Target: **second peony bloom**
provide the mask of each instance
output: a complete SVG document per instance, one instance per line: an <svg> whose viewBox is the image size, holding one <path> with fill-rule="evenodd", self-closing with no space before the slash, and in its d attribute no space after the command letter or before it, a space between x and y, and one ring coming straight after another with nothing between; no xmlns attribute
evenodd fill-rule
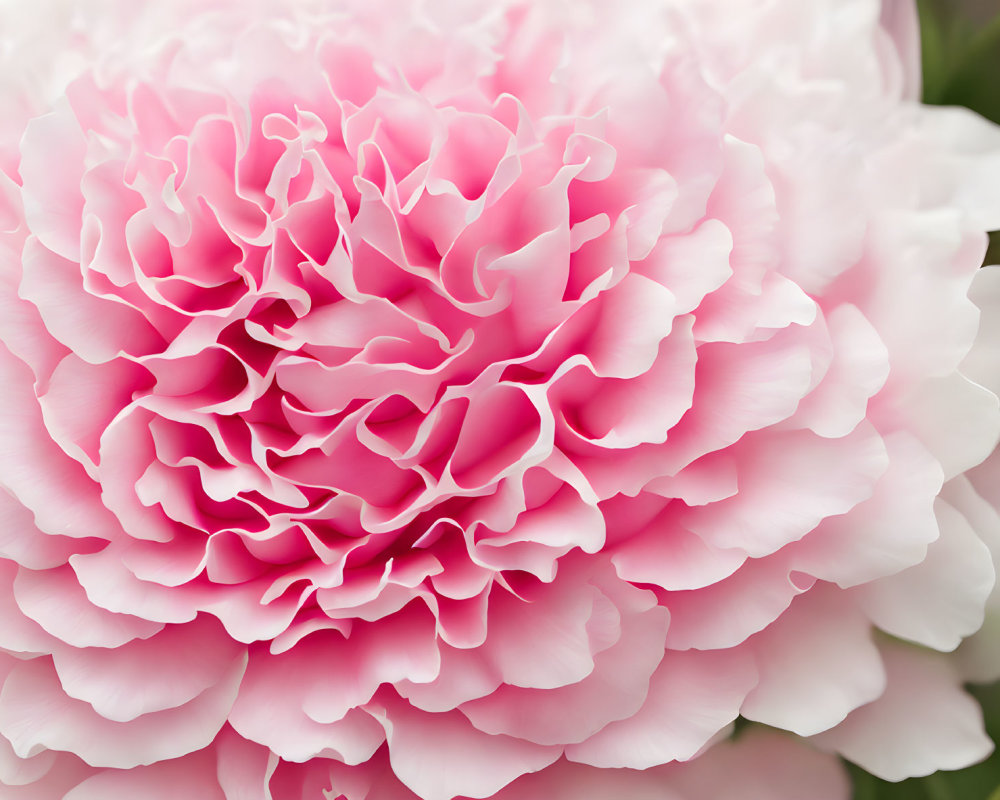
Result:
<svg viewBox="0 0 1000 800"><path fill-rule="evenodd" d="M474 798L723 797L727 780L770 800L847 797L839 754L890 780L970 764L991 748L962 680L983 665L942 655L979 628L995 576L990 552L1000 521L964 473L987 458L1000 433L994 357L976 338L979 313L968 292L992 304L996 273L977 274L989 230L1000 227L1000 131L966 111L920 107L913 6L873 0L646 0L623 11L601 2L377 2L152 7L126 14L109 1L95 30L54 22L40 47L7 7L14 112L0 130L0 610L0 783L20 798L162 797L384 800ZM85 68L28 74L57 49ZM753 730L725 743L738 715L797 736Z"/></svg>

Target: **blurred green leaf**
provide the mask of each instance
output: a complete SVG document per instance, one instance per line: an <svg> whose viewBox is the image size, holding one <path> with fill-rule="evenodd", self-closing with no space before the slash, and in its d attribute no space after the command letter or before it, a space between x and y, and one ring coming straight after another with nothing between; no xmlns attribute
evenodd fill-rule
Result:
<svg viewBox="0 0 1000 800"><path fill-rule="evenodd" d="M995 231L990 233L989 245L984 261L984 265L996 265L1000 264L1000 231Z"/></svg>
<svg viewBox="0 0 1000 800"><path fill-rule="evenodd" d="M949 60L949 51L940 3L935 0L918 0L920 20L923 84L923 98L925 102L933 103L943 95L950 69Z"/></svg>
<svg viewBox="0 0 1000 800"><path fill-rule="evenodd" d="M920 22L923 82L923 102L934 105L954 105L967 107L1000 124L1000 91L996 85L1000 73L1000 4L991 20L974 22L961 14L963 3L952 0L917 0ZM1000 232L992 232L989 247L983 263L988 265L1000 264Z"/></svg>
<svg viewBox="0 0 1000 800"><path fill-rule="evenodd" d="M921 42L923 58L924 102L937 105L959 105L968 107L996 122L1000 122L1000 94L997 90L997 76L1000 72L1000 10L984 24L972 22L958 13L960 6L951 0L918 0L921 25Z"/></svg>

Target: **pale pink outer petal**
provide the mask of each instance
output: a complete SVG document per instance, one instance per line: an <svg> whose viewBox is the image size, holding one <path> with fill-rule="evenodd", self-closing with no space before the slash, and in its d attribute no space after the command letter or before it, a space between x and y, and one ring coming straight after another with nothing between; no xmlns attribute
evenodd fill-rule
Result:
<svg viewBox="0 0 1000 800"><path fill-rule="evenodd" d="M434 678L439 668L437 645L432 635L433 625L422 615L404 614L378 625L357 626L348 640L335 633L324 639L322 634L314 635L289 652L273 655L264 648L253 648L244 683L230 715L230 723L242 736L266 745L286 760L301 761L323 754L354 765L371 757L385 739L381 727L359 707L370 700L380 684L411 679L421 684ZM282 703L270 702L275 685L284 685Z"/></svg>
<svg viewBox="0 0 1000 800"><path fill-rule="evenodd" d="M44 750L29 758L21 758L14 751L9 741L0 735L0 786L18 786L32 784L38 781L51 770L58 754L54 751Z"/></svg>
<svg viewBox="0 0 1000 800"><path fill-rule="evenodd" d="M667 646L672 649L723 649L736 646L783 615L794 597L810 589L815 582L814 577L793 568L781 553L769 558L749 560L729 578L701 589L669 593L666 604L671 614L671 623L667 633Z"/></svg>
<svg viewBox="0 0 1000 800"><path fill-rule="evenodd" d="M683 525L714 547L741 550L755 558L771 554L790 542L805 537L824 519L846 513L871 496L875 484L889 463L882 440L870 425L862 423L846 436L834 439L824 438L809 431L778 433L756 437L748 435L732 449L740 460L740 489L734 497L690 510L683 518Z"/></svg>
<svg viewBox="0 0 1000 800"><path fill-rule="evenodd" d="M63 800L126 800L130 798L142 798L150 800L175 800L179 798L197 798L201 800L232 800L223 792L217 777L215 760L211 750L205 749L179 759L160 761L150 765L118 770L104 770L81 783L65 795Z"/></svg>
<svg viewBox="0 0 1000 800"><path fill-rule="evenodd" d="M219 784L227 800L273 800L268 784L279 763L278 757L265 747L241 737L227 725L220 733L214 744L218 760L217 773Z"/></svg>
<svg viewBox="0 0 1000 800"><path fill-rule="evenodd" d="M169 626L148 639L137 639L114 648L92 647L55 649L53 662L63 688L69 696L87 702L104 718L120 722L127 722L148 713L178 707L191 701L204 691L224 680L234 666L245 658L245 647L227 637L219 622L206 614L191 623L181 626Z"/></svg>
<svg viewBox="0 0 1000 800"><path fill-rule="evenodd" d="M44 393L39 396L39 402L49 435L66 453L82 464L86 470L92 470L96 463L100 437L109 422L130 403L134 392L139 391L148 374L144 368L123 358L97 365L91 364L71 353L60 360L51 373Z"/></svg>
<svg viewBox="0 0 1000 800"><path fill-rule="evenodd" d="M96 606L117 613L125 613L126 608L146 620L168 623L189 622L196 617L200 601L204 600L207 593L203 587L194 587L190 591L174 590L157 583L140 581L123 563L120 551L112 545L92 554L75 555L70 558L70 563L90 602Z"/></svg>
<svg viewBox="0 0 1000 800"><path fill-rule="evenodd" d="M1000 438L1000 400L994 393L957 372L943 378L931 378L916 386L905 400L910 430L919 437L940 462L947 480L980 463L992 452Z"/></svg>
<svg viewBox="0 0 1000 800"><path fill-rule="evenodd" d="M21 241L8 242L0 241L0 337L12 354L27 363L37 378L44 384L56 364L68 351L66 347L53 339L46 330L36 307L19 296L18 292L22 274L21 255ZM4 178L0 174L0 189Z"/></svg>
<svg viewBox="0 0 1000 800"><path fill-rule="evenodd" d="M287 696L279 704L269 700L274 687L266 686L262 692L249 689L240 693L229 716L229 722L241 736L267 746L285 760L303 762L319 757L331 757L349 764L361 763L370 758L383 742L384 734L377 722L368 714L357 708L352 708L338 720L331 722L318 722L308 717L289 686L284 692ZM295 671L288 674L295 679Z"/></svg>
<svg viewBox="0 0 1000 800"><path fill-rule="evenodd" d="M840 754L877 776L892 781L929 774L940 769L961 769L984 758L993 750L993 744L983 729L982 712L977 702L962 690L962 679L955 665L946 656L899 643L883 642L880 646L887 673L887 689L879 699L852 712L842 724L813 738L818 746Z"/></svg>
<svg viewBox="0 0 1000 800"><path fill-rule="evenodd" d="M932 505L943 484L942 468L921 442L908 432L898 431L883 438L889 457L889 467L874 488L873 496L846 514L826 519L806 537L788 547L790 562L795 568L845 588L865 583L915 565L923 559L929 544L939 537L939 529Z"/></svg>
<svg viewBox="0 0 1000 800"><path fill-rule="evenodd" d="M343 797L349 800L422 800L398 780L389 763L387 750L383 747L365 764L355 767L351 767L335 762L330 762L330 770L334 797Z"/></svg>
<svg viewBox="0 0 1000 800"><path fill-rule="evenodd" d="M737 797L742 800L848 800L851 794L849 778L841 762L815 750L802 740L774 731L763 729L751 729L737 736L735 740L718 744L698 758L679 767L672 782L687 800L705 800L712 798Z"/></svg>
<svg viewBox="0 0 1000 800"><path fill-rule="evenodd" d="M489 628L483 652L496 669L506 684L523 688L550 689L578 682L594 671L594 659L587 626L602 595L598 589L586 584L561 588L558 582L547 588L528 605L508 592L497 589L491 597L488 621Z"/></svg>
<svg viewBox="0 0 1000 800"><path fill-rule="evenodd" d="M206 747L225 723L245 667L245 659L238 662L221 681L182 707L148 714L128 723L114 722L101 717L86 703L66 697L51 662L45 658L20 663L9 675L0 694L0 733L9 739L19 756L28 757L46 748L73 752L92 765L125 769L181 756Z"/></svg>
<svg viewBox="0 0 1000 800"><path fill-rule="evenodd" d="M23 138L19 171L23 181L24 213L30 228L50 250L66 259L80 260L80 235L84 200L79 188L83 175L86 152L86 139L67 102L63 100L53 112L33 119L28 125Z"/></svg>
<svg viewBox="0 0 1000 800"><path fill-rule="evenodd" d="M33 236L26 241L22 254L24 268L18 295L35 306L51 337L71 349L83 360L95 364L107 362L125 352L145 354L160 344L160 336L141 312L123 302L104 298L86 288L79 263L62 257L41 244L39 239Z"/></svg>
<svg viewBox="0 0 1000 800"><path fill-rule="evenodd" d="M651 676L663 658L663 640L668 624L668 613L654 603L651 595L624 583L601 587L606 594L595 607L587 626L591 649L595 651L593 670L578 682L552 689L541 690L502 685L492 693L458 707L480 731L491 734L505 734L542 745L578 743L614 721L627 718L643 706ZM533 608L521 611L531 617Z"/></svg>
<svg viewBox="0 0 1000 800"><path fill-rule="evenodd" d="M997 367L1000 362L1000 266L993 265L978 270L969 291L969 297L980 310L979 330L972 347L961 365L961 370L964 375L996 394L1000 394L1000 371Z"/></svg>
<svg viewBox="0 0 1000 800"><path fill-rule="evenodd" d="M940 537L929 546L926 557L922 562L899 573L850 589L859 606L877 626L889 633L943 651L955 650L962 638L975 632L983 622L985 603L995 583L995 575L990 551L963 515L940 497L934 505L940 528Z"/></svg>
<svg viewBox="0 0 1000 800"><path fill-rule="evenodd" d="M424 800L450 800L458 795L474 798L490 797L512 780L523 774L540 770L554 762L561 754L561 747L537 745L504 735L493 736L479 732L458 711L433 714L418 711L389 693L366 706L384 728L393 770L401 781Z"/></svg>
<svg viewBox="0 0 1000 800"><path fill-rule="evenodd" d="M0 462L0 482L34 513L36 526L47 533L77 537L92 536L110 539L121 532L120 525L101 503L98 489L79 464L64 454L50 439L44 427L38 402L31 389L35 379L26 365L14 357L7 348L0 344L0 384L3 388L5 409L0 419L0 446L5 456ZM52 503L52 496L59 496L59 503Z"/></svg>
<svg viewBox="0 0 1000 800"><path fill-rule="evenodd" d="M667 651L651 681L646 701L638 712L618 722L613 722L583 742L566 748L566 757L570 760L604 768L621 768L644 769L673 761L685 761L697 755L713 738L736 718L747 693L757 683L757 672L747 651L689 651Z"/></svg>
<svg viewBox="0 0 1000 800"><path fill-rule="evenodd" d="M79 782L65 797L74 800L100 799L123 800L134 798L186 798L210 800L274 800L268 783L279 764L278 758L265 748L244 740L226 726L219 734L212 746L183 757L125 770L105 769Z"/></svg>
<svg viewBox="0 0 1000 800"><path fill-rule="evenodd" d="M1000 198L995 190L1000 178L1000 131L996 125L975 112L963 107L923 107L919 108L918 131L940 149L932 163L927 164L919 176L924 182L938 181L938 187L951 192L951 204L961 209L967 225L981 237L981 231L1000 230Z"/></svg>
<svg viewBox="0 0 1000 800"><path fill-rule="evenodd" d="M865 418L869 400L885 384L889 371L889 353L875 329L856 306L844 302L826 313L824 319L828 328L834 350L832 362L821 383L800 404L793 419L821 435L834 437L845 436Z"/></svg>
<svg viewBox="0 0 1000 800"><path fill-rule="evenodd" d="M997 450L986 462L946 485L942 496L966 517L991 552L994 571L1000 576L1000 472L1000 450ZM987 683L1000 679L1000 588L995 584L986 605L984 624L978 631L964 640L955 653L955 661L966 680L977 683Z"/></svg>
<svg viewBox="0 0 1000 800"><path fill-rule="evenodd" d="M560 760L553 765L541 771L518 779L494 795L492 800L591 800L608 800L612 798L627 798L631 800L694 800L694 796L678 791L671 779L674 774L661 767L643 771L626 769L603 769ZM377 800L391 800L387 797Z"/></svg>
<svg viewBox="0 0 1000 800"><path fill-rule="evenodd" d="M719 742L690 762L655 767L645 770L595 768L561 760L540 772L520 778L496 794L492 800L626 800L809 800L850 800L850 782L845 769L838 759L814 749L801 740L770 730L751 728L732 741ZM376 800L390 800L391 796L379 796Z"/></svg>
<svg viewBox="0 0 1000 800"><path fill-rule="evenodd" d="M88 602L83 589L75 580L72 569L67 565L54 569L35 571L20 567L13 582L13 595L18 606L24 615L35 622L48 633L74 647L117 647L137 638L148 638L163 628L162 624L135 615L114 613Z"/></svg>
<svg viewBox="0 0 1000 800"><path fill-rule="evenodd" d="M81 550L81 540L68 537L41 533L35 525L33 515L6 490L0 487L0 555L5 559L29 569L42 570L60 566L66 563L71 555Z"/></svg>
<svg viewBox="0 0 1000 800"><path fill-rule="evenodd" d="M30 765L34 763L47 763L45 772L30 782L20 783L16 779L2 784L4 800L51 800L59 798L95 773L94 769L70 753L50 751L45 751L27 762ZM9 744L0 737L0 748L9 748Z"/></svg>
<svg viewBox="0 0 1000 800"><path fill-rule="evenodd" d="M955 653L956 662L964 679L969 682L979 684L993 683L1000 678L1000 612L995 599L987 610L983 626L974 634L964 640Z"/></svg>
<svg viewBox="0 0 1000 800"><path fill-rule="evenodd" d="M622 578L631 581L656 585L669 590L683 590L704 588L730 576L746 562L748 556L738 548L722 549L707 544L703 539L672 520L658 522L654 519L648 526L633 535L615 550L612 560Z"/></svg>
<svg viewBox="0 0 1000 800"><path fill-rule="evenodd" d="M315 759L304 764L297 764L283 761L279 761L269 781L268 787L272 793L264 800L279 800L284 797L295 798L325 797L330 787L333 769L340 762L326 759ZM245 800L258 800L259 794L253 793ZM244 800L243 796L237 795L231 800Z"/></svg>
<svg viewBox="0 0 1000 800"><path fill-rule="evenodd" d="M967 295L969 283L982 261L986 242L981 232L971 228L966 215L949 205L923 210L895 209L901 202L896 184L911 174L913 158L933 158L930 144L873 155L891 163L881 168L872 167L881 178L880 184L895 192L881 202L893 211L874 212L862 255L844 281L869 282L871 287L867 292L831 293L830 299L843 299L854 302L877 331L889 354L890 373L885 387L901 394L912 390L926 378L950 378L974 341L977 325L977 311ZM906 412L893 405L894 392L883 392L869 405L869 418L878 419L880 409L888 403L887 422L907 424ZM918 196L946 190L914 186L909 189ZM934 313L926 312L932 301ZM948 170L945 180L954 178Z"/></svg>
<svg viewBox="0 0 1000 800"><path fill-rule="evenodd" d="M916 0L882 0L882 7L880 25L890 37L896 49L903 74L903 97L917 102L921 96L922 82L919 21Z"/></svg>
<svg viewBox="0 0 1000 800"><path fill-rule="evenodd" d="M0 648L9 653L22 655L29 654L47 654L58 646L58 640L42 628L38 623L24 615L16 602L13 591L13 584L19 568L11 562L0 562Z"/></svg>
<svg viewBox="0 0 1000 800"><path fill-rule="evenodd" d="M794 600L788 610L770 626L746 643L755 656L760 676L758 685L749 694L740 711L744 717L806 736L821 732L839 723L854 709L879 697L885 688L886 676L877 647L872 640L870 621L841 592L827 585L819 585Z"/></svg>

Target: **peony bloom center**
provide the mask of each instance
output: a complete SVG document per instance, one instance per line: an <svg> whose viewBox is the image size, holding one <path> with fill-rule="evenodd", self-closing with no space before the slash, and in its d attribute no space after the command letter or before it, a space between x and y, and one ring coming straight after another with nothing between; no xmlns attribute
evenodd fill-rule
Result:
<svg viewBox="0 0 1000 800"><path fill-rule="evenodd" d="M0 383L10 395L0 434L11 456L0 467L0 511L15 521L0 532L0 604L18 625L1 634L0 738L18 759L49 758L98 782L171 772L229 782L244 757L291 797L333 787L348 799L485 797L608 768L636 772L696 758L741 716L801 735L891 777L863 741L882 716L895 718L900 684L956 693L957 677L930 654L873 636L874 629L945 651L977 627L993 576L962 472L985 458L1000 423L996 397L958 371L973 342L978 311L967 298L991 207L976 217L976 181L960 173L960 132L983 149L989 136L966 118L934 128L906 98L913 85L875 2L853 0L843 15L765 3L745 35L774 56L758 59L735 47L719 1L665 3L641 21L588 4L511 3L436 16L430 8L393 23L366 12L193 19L183 39L78 75L51 109L26 123L14 167L0 166ZM811 48L776 82L758 73L788 60L787 42ZM872 45L851 65L832 56L859 39ZM965 739L962 759L983 746L978 728ZM940 581L924 592L921 569Z"/></svg>

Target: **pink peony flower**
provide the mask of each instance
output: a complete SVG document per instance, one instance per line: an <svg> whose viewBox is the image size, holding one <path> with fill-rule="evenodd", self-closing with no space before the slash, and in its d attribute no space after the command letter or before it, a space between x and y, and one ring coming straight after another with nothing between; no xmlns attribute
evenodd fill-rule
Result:
<svg viewBox="0 0 1000 800"><path fill-rule="evenodd" d="M105 0L92 27L55 4L0 9L10 113L0 127L0 488L0 781L18 798L160 797L391 800L721 796L735 780L749 798L846 797L839 754L890 780L968 764L989 752L976 704L960 690L966 667L944 655L980 626L994 577L985 504L966 471L984 460L1000 435L1000 405L972 348L980 313L968 296L990 229L1000 227L1000 131L968 112L920 107L913 4L871 0L647 0L622 9L600 2L355 2L133 6ZM738 715L805 738L753 731L725 742Z"/></svg>

